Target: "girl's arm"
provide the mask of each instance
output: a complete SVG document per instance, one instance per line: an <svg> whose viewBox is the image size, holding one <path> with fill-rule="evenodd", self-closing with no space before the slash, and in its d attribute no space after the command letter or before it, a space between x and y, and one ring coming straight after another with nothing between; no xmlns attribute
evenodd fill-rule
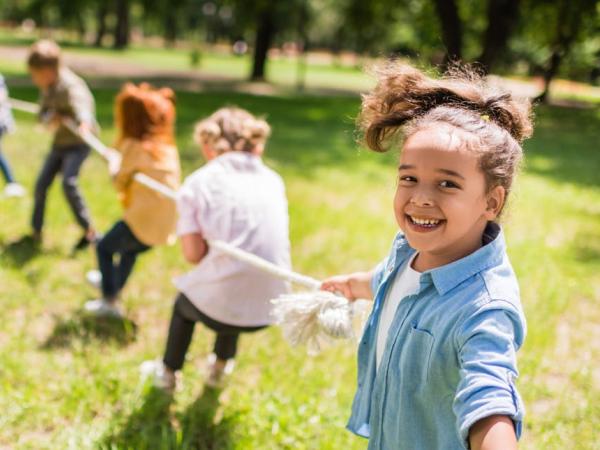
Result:
<svg viewBox="0 0 600 450"><path fill-rule="evenodd" d="M323 281L320 289L332 292L339 292L349 300L364 299L372 299L373 295L371 287L371 283L373 276L373 270L365 272L356 272L351 274L334 276Z"/></svg>
<svg viewBox="0 0 600 450"><path fill-rule="evenodd" d="M517 449L516 441L521 431L524 411L521 399L516 388L515 381L517 375L516 352L521 347L525 334L525 323L519 310L504 300L491 300L469 316L458 326L454 340L460 365L460 377L453 405L453 409L457 418L458 432L465 443L470 443L473 450Z"/></svg>
<svg viewBox="0 0 600 450"><path fill-rule="evenodd" d="M469 431L469 436L470 448L473 450L517 450L517 441L513 422L509 417L501 415L494 415L483 419L474 424Z"/></svg>
<svg viewBox="0 0 600 450"><path fill-rule="evenodd" d="M208 246L202 235L199 233L183 234L180 237L181 244L184 257L190 264L198 264L206 255L208 251Z"/></svg>
<svg viewBox="0 0 600 450"><path fill-rule="evenodd" d="M131 182L135 173L140 168L141 150L137 148L132 148L130 143L121 148L120 158L111 153L109 159L109 170L113 179L113 183L117 191L124 191Z"/></svg>

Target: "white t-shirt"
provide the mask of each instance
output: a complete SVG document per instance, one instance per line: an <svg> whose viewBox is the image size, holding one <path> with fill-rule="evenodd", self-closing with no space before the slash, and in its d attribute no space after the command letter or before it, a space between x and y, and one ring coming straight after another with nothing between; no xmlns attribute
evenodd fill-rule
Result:
<svg viewBox="0 0 600 450"><path fill-rule="evenodd" d="M401 267L398 269L392 285L389 289L384 301L383 308L380 316L377 334L376 361L376 367L378 368L384 351L388 335L389 329L393 320L400 301L407 296L414 294L418 292L421 273L413 269L411 266L416 254L415 254Z"/></svg>
<svg viewBox="0 0 600 450"><path fill-rule="evenodd" d="M186 178L179 192L178 205L179 217L177 231L178 235L201 233L206 240L222 240L285 268L290 268L289 216L284 184L280 176L263 164L260 157L247 153L235 151L220 155ZM272 323L270 300L288 291L288 283L224 254L209 248L209 253L190 271L174 280L176 286L204 314L223 323L240 326L260 326Z"/></svg>

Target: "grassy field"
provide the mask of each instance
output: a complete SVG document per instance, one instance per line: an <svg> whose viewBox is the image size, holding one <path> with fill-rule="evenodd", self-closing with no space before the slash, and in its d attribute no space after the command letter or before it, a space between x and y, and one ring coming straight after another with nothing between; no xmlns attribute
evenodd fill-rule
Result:
<svg viewBox="0 0 600 450"><path fill-rule="evenodd" d="M176 247L157 248L142 257L123 297L130 322L123 323L92 322L80 314L83 302L98 294L83 282L85 272L96 265L91 251L73 257L68 253L79 234L56 182L49 199L46 240L40 254L12 243L27 232L32 199L0 199L0 324L0 448L36 449L365 449L366 442L344 430L355 385L355 350L353 344L341 344L313 358L287 345L276 328L242 338L238 365L229 386L220 393L203 389L204 357L211 348L212 336L199 326L184 371L184 385L172 403L139 381L138 364L162 353L174 290L169 279L187 269ZM526 146L527 164L505 222L510 255L520 280L530 330L521 354L519 387L528 410L521 449L597 449L600 420L600 245L600 108L582 109L540 108L535 136ZM274 129L265 159L285 177L290 205L294 268L316 277L370 267L384 255L395 232L391 206L395 180L394 155L376 155L355 147L352 122L358 107L357 97L277 97L222 93L182 93L178 95L178 142L186 175L202 163L190 139L193 122L223 104L236 104L268 118ZM18 113L19 130L1 142L20 180L31 190L50 138L38 130L29 116ZM84 166L81 182L99 229L106 230L121 213L102 161L94 156ZM95 89L103 140L113 140L112 107L113 90ZM12 88L12 96L33 101L37 94L29 87Z"/></svg>

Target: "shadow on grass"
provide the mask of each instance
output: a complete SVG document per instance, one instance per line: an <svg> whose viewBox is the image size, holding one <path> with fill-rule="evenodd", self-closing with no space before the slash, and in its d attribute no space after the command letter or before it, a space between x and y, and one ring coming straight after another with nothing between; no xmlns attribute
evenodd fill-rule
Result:
<svg viewBox="0 0 600 450"><path fill-rule="evenodd" d="M207 387L205 387L203 392L179 417L179 421L181 425L182 443L182 448L188 448L198 450L206 450L215 449L224 450L232 448L233 441L231 431L234 425L234 416L219 418L218 414L220 390Z"/></svg>
<svg viewBox="0 0 600 450"><path fill-rule="evenodd" d="M538 118L533 139L526 142L525 147L526 166L527 172L550 178L562 183L571 183L584 187L595 187L600 186L600 152L598 152L597 143L600 139L600 107L592 107L585 109L554 106L540 106L537 110Z"/></svg>
<svg viewBox="0 0 600 450"><path fill-rule="evenodd" d="M215 423L219 406L220 390L206 388L200 396L183 412L172 415L170 411L173 397L156 388L150 388L144 398L141 406L133 411L130 416L126 418L123 425L109 431L95 447L99 449L153 449L224 450L231 448L232 444L229 428L229 420L225 420Z"/></svg>
<svg viewBox="0 0 600 450"><path fill-rule="evenodd" d="M581 263L588 265L596 264L600 264L600 234L588 233L590 234L578 234L575 238L573 247L576 260Z"/></svg>
<svg viewBox="0 0 600 450"><path fill-rule="evenodd" d="M71 346L76 341L85 344L93 340L98 340L108 342L114 342L120 345L126 345L134 341L136 337L137 326L134 322L127 318L105 317L98 318L89 316L81 311L77 311L70 318L58 320L51 334L41 347L45 349L62 348Z"/></svg>
<svg viewBox="0 0 600 450"><path fill-rule="evenodd" d="M35 258L45 251L41 248L39 243L37 243L29 236L23 236L23 237L15 241L0 244L0 257L10 265L17 267L24 265L29 261Z"/></svg>

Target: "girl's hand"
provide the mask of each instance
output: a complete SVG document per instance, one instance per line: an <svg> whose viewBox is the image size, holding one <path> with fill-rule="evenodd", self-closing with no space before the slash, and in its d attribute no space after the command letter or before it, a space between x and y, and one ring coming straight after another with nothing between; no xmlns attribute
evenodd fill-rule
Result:
<svg viewBox="0 0 600 450"><path fill-rule="evenodd" d="M372 271L367 272L358 272L350 274L334 276L323 281L321 288L323 290L335 293L339 293L351 301L361 298L364 299L371 299L373 295L371 288Z"/></svg>

